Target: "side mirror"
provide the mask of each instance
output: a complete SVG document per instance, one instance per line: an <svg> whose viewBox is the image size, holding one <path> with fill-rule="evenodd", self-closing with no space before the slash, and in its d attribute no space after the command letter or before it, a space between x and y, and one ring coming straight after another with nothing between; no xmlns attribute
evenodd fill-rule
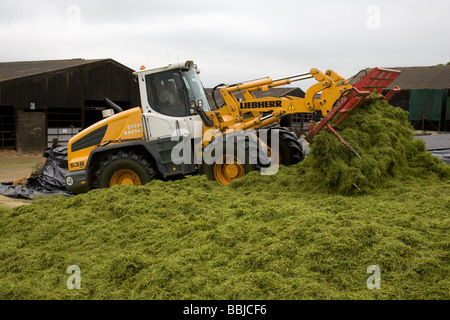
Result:
<svg viewBox="0 0 450 320"><path fill-rule="evenodd" d="M210 127L214 126L214 121L208 117L204 110L202 108L202 100L198 100L195 104L196 105L195 110L200 117L202 121L205 126Z"/></svg>

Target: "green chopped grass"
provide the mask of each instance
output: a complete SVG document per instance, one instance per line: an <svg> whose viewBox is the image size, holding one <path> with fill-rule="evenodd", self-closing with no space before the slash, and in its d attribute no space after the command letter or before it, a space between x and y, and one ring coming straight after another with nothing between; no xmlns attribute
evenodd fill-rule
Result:
<svg viewBox="0 0 450 320"><path fill-rule="evenodd" d="M39 197L32 204L12 209L0 209L0 299L278 299L450 299L450 263L450 185L448 167L426 153L422 143L413 141L409 126L396 127L405 120L404 115L396 111L388 117L393 134L380 124L388 121L382 116L374 123L366 123L371 114L380 112L370 106L354 115L371 133L362 131L352 136L353 125L343 123L339 132L364 157L362 161L353 156L336 138L325 132L318 135L305 162L289 167L282 167L275 176L263 176L255 171L225 187L198 175L170 182L154 181L142 187L122 186L93 191L71 198L59 196ZM65 270L73 264L81 268L81 290L68 290L66 283L69 276ZM365 272L370 265L378 265L381 271L381 289L369 290L365 284L370 274ZM322 147L333 151L333 157ZM352 185L357 184L362 193Z"/></svg>
<svg viewBox="0 0 450 320"><path fill-rule="evenodd" d="M339 133L360 155L362 159L358 158L351 152L328 130L320 132L311 147L311 153L302 165L304 171L314 184L323 185L334 192L341 194L352 194L369 191L383 184L386 180L400 176L410 175L417 178L426 177L430 174L435 174L444 179L450 177L450 167L426 151L424 141L413 139L413 131L408 121L407 112L389 105L385 100L375 100L363 108L355 110L339 127Z"/></svg>

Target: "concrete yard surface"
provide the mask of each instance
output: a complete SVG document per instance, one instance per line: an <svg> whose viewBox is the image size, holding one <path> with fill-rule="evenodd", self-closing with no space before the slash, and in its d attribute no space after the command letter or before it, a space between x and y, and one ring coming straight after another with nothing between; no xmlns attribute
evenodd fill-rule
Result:
<svg viewBox="0 0 450 320"><path fill-rule="evenodd" d="M35 170L45 163L46 159L42 154L33 153L31 154L20 154L12 150L0 150L0 182L14 182L14 184L25 183L32 173ZM0 195L0 206L5 206L10 208L29 203L29 201L7 197Z"/></svg>
<svg viewBox="0 0 450 320"><path fill-rule="evenodd" d="M415 135L415 139L422 139L425 143L427 150L448 164L450 163L450 133L443 134L419 134Z"/></svg>

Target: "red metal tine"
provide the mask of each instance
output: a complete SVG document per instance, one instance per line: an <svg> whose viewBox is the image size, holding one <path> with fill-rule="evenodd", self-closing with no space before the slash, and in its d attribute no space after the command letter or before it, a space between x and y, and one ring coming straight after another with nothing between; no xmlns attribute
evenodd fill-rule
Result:
<svg viewBox="0 0 450 320"><path fill-rule="evenodd" d="M399 92L402 90L397 86L396 85L393 89L388 92L384 98L388 103L393 97L394 96Z"/></svg>
<svg viewBox="0 0 450 320"><path fill-rule="evenodd" d="M327 127L338 126L356 107L361 106L368 95L375 90L380 94L398 77L401 72L402 71L382 68L375 68L354 85L350 92L349 92L339 100L329 113L314 127L310 123L310 130L305 139L311 143L315 135L321 130ZM385 99L388 101L401 89L396 87L386 95Z"/></svg>
<svg viewBox="0 0 450 320"><path fill-rule="evenodd" d="M392 83L392 81L396 79L401 72L400 70L396 70L380 68L375 68L370 72L362 79L356 84L353 87L357 88L360 91L364 90L371 91L376 90L380 93Z"/></svg>

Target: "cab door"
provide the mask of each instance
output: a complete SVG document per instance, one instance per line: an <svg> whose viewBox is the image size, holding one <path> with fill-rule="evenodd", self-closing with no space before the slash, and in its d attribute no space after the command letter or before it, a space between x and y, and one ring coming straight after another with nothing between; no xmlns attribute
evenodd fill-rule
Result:
<svg viewBox="0 0 450 320"><path fill-rule="evenodd" d="M177 117L167 116L162 114L156 113L144 113L143 116L143 122L145 126L147 138L149 140L165 138L176 136L192 136L190 128L185 118L181 117Z"/></svg>
<svg viewBox="0 0 450 320"><path fill-rule="evenodd" d="M145 88L147 101L149 105L143 113L143 122L145 126L147 138L149 140L169 137L174 136L188 136L192 138L200 138L202 135L202 123L200 117L196 115L190 105L190 98L179 70L169 70L167 71L145 75Z"/></svg>

